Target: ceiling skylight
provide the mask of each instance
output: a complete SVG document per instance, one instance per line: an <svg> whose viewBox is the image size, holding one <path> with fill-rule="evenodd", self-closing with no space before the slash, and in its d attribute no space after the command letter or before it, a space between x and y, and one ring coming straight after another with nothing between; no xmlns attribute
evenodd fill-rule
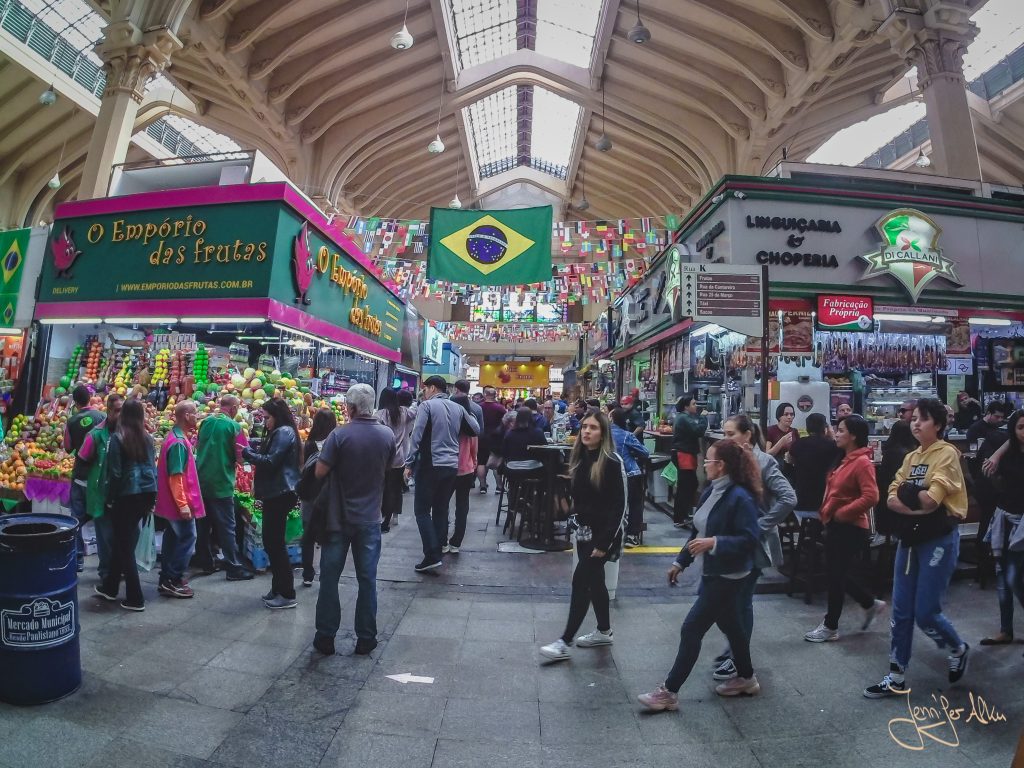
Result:
<svg viewBox="0 0 1024 768"><path fill-rule="evenodd" d="M108 23L84 0L22 0L21 4L41 22L52 29L58 37L62 38L95 64L100 65L103 63L93 49L102 36L102 30Z"/></svg>
<svg viewBox="0 0 1024 768"><path fill-rule="evenodd" d="M517 160L518 86L510 86L475 102L465 109L470 139L476 158L479 178L484 179L515 167Z"/></svg>
<svg viewBox="0 0 1024 768"><path fill-rule="evenodd" d="M584 68L590 68L595 36L603 0L447 0L453 33L457 67L460 71L501 57L522 49L535 50L547 56Z"/></svg>
<svg viewBox="0 0 1024 768"><path fill-rule="evenodd" d="M578 104L539 87L527 85L516 85L507 87L476 102L463 110L480 180L485 179L521 166L526 165L560 179L565 179L575 137L578 130L582 110Z"/></svg>
<svg viewBox="0 0 1024 768"><path fill-rule="evenodd" d="M590 67L597 27L603 0L538 0L536 15L536 37L535 50L539 53L585 69Z"/></svg>
<svg viewBox="0 0 1024 768"><path fill-rule="evenodd" d="M565 179L574 140L582 111L580 105L537 86L534 90L530 161L531 166L561 179Z"/></svg>

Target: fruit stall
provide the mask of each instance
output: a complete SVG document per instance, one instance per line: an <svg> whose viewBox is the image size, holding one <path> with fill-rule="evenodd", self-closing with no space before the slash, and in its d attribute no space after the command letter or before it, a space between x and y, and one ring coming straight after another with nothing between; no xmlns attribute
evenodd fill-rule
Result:
<svg viewBox="0 0 1024 768"><path fill-rule="evenodd" d="M158 442L169 432L174 405L186 397L196 402L200 420L217 412L219 396L234 393L242 403L237 419L255 442L262 436L262 404L274 397L288 402L304 435L317 408L330 407L344 421L344 392L357 380L380 386L400 359L404 306L392 289L379 280L358 248L290 184L275 183L158 192L66 203L57 208L34 315L39 325L37 407L35 414L16 416L0 453L0 494L33 496L37 483L61 502L60 485L67 489L72 461L61 449L62 427L71 413L70 391L80 382L90 387L97 408L111 391L146 402L148 428ZM251 520L253 550L259 549L259 506L250 500L251 473L239 472L239 493Z"/></svg>

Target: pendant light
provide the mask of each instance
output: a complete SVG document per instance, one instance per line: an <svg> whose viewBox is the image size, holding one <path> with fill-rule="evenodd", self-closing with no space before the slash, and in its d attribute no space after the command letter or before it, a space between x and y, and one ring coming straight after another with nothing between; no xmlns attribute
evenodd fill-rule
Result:
<svg viewBox="0 0 1024 768"><path fill-rule="evenodd" d="M585 174L583 168L582 161L580 165L581 187L581 197L579 201L576 205L577 210L582 211L589 209L590 205L585 193Z"/></svg>
<svg viewBox="0 0 1024 768"><path fill-rule="evenodd" d="M457 192L461 168L461 152L458 154L457 171L455 183L455 193L448 205L449 208L457 210L462 208L462 203L458 196Z"/></svg>
<svg viewBox="0 0 1024 768"><path fill-rule="evenodd" d="M64 153L65 153L67 141L67 137L65 135L59 155L54 175L47 183L47 187L53 190L58 190L62 185L59 175L59 168L61 167ZM73 120L77 112L77 106L70 117L69 123Z"/></svg>
<svg viewBox="0 0 1024 768"><path fill-rule="evenodd" d="M414 39L407 27L407 21L409 5L409 0L407 0L405 12L401 29L392 36L390 40L390 44L393 49L400 50L406 50L412 47L414 43Z"/></svg>
<svg viewBox="0 0 1024 768"><path fill-rule="evenodd" d="M649 42L651 38L651 34L648 28L642 22L640 16L639 0L636 0L637 10L637 20L635 25L627 32L626 36L629 41L636 44L643 44Z"/></svg>
<svg viewBox="0 0 1024 768"><path fill-rule="evenodd" d="M439 131L444 99L445 85L445 79L444 72L442 72L442 82L441 93L439 99L438 115L436 125L436 132L435 139L430 142L427 147L428 154L440 154L445 150L445 146L439 135Z"/></svg>
<svg viewBox="0 0 1024 768"><path fill-rule="evenodd" d="M931 166L932 162L928 156L924 152L922 147L919 151L919 154L914 164L919 168L927 168Z"/></svg>
<svg viewBox="0 0 1024 768"><path fill-rule="evenodd" d="M41 105L46 106L51 106L56 102L58 97L51 84L39 95L38 100Z"/></svg>
<svg viewBox="0 0 1024 768"><path fill-rule="evenodd" d="M607 152L611 150L613 145L610 139L605 132L605 113L606 109L605 104L605 90L602 82L601 98L602 96L602 132L595 145L596 149L602 152Z"/></svg>

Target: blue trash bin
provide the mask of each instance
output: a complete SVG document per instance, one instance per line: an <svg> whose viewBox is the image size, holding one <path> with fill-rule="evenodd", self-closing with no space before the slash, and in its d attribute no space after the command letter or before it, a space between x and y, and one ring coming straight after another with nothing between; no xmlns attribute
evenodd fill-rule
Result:
<svg viewBox="0 0 1024 768"><path fill-rule="evenodd" d="M75 535L79 524L72 516L49 514L17 514L0 517L0 701L21 705L41 704L59 699L77 690L82 678L80 654Z"/></svg>

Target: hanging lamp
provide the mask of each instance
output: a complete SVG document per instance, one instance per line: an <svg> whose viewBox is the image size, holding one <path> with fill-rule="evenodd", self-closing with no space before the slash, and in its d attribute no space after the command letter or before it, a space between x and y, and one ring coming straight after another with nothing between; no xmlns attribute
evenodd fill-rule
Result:
<svg viewBox="0 0 1024 768"><path fill-rule="evenodd" d="M914 164L919 168L926 168L931 166L932 162L928 156L924 152L922 147L919 151L919 154Z"/></svg>
<svg viewBox="0 0 1024 768"><path fill-rule="evenodd" d="M595 145L596 149L602 152L607 152L611 150L613 145L605 130L605 114L606 110L605 99L605 89L602 81L601 99L602 97L602 132Z"/></svg>
<svg viewBox="0 0 1024 768"><path fill-rule="evenodd" d="M58 190L62 185L59 175L59 170L62 164L63 156L66 150L67 138L67 134L62 143L62 145L53 177L47 182L47 187L53 190ZM72 113L69 123L73 120L77 112L77 106L72 112Z"/></svg>
<svg viewBox="0 0 1024 768"><path fill-rule="evenodd" d="M52 83L38 96L38 102L44 106L52 106L57 100L57 95L53 88Z"/></svg>
<svg viewBox="0 0 1024 768"><path fill-rule="evenodd" d="M443 106L445 86L445 79L444 72L442 72L442 82L441 93L439 99L438 117L436 123L436 131L435 139L430 142L427 147L428 154L441 154L445 149L445 145L441 139L439 133L440 124Z"/></svg>
<svg viewBox="0 0 1024 768"><path fill-rule="evenodd" d="M581 197L576 206L577 210L582 211L586 211L591 206L586 196L585 189L585 174L582 163L580 165L581 187Z"/></svg>
<svg viewBox="0 0 1024 768"><path fill-rule="evenodd" d="M635 25L627 32L626 36L629 41L636 44L643 44L649 42L651 38L651 34L648 28L642 22L640 16L639 0L636 0L637 12L637 20Z"/></svg>
<svg viewBox="0 0 1024 768"><path fill-rule="evenodd" d="M455 183L455 193L452 199L448 204L449 209L462 209L462 203L457 193L458 186L461 168L461 153L458 154L457 171Z"/></svg>
<svg viewBox="0 0 1024 768"><path fill-rule="evenodd" d="M407 27L407 21L409 5L409 0L407 0L406 5L405 14L403 18L403 24L400 30L393 35L390 40L390 44L393 49L400 50L406 50L412 47L414 43L414 39Z"/></svg>

